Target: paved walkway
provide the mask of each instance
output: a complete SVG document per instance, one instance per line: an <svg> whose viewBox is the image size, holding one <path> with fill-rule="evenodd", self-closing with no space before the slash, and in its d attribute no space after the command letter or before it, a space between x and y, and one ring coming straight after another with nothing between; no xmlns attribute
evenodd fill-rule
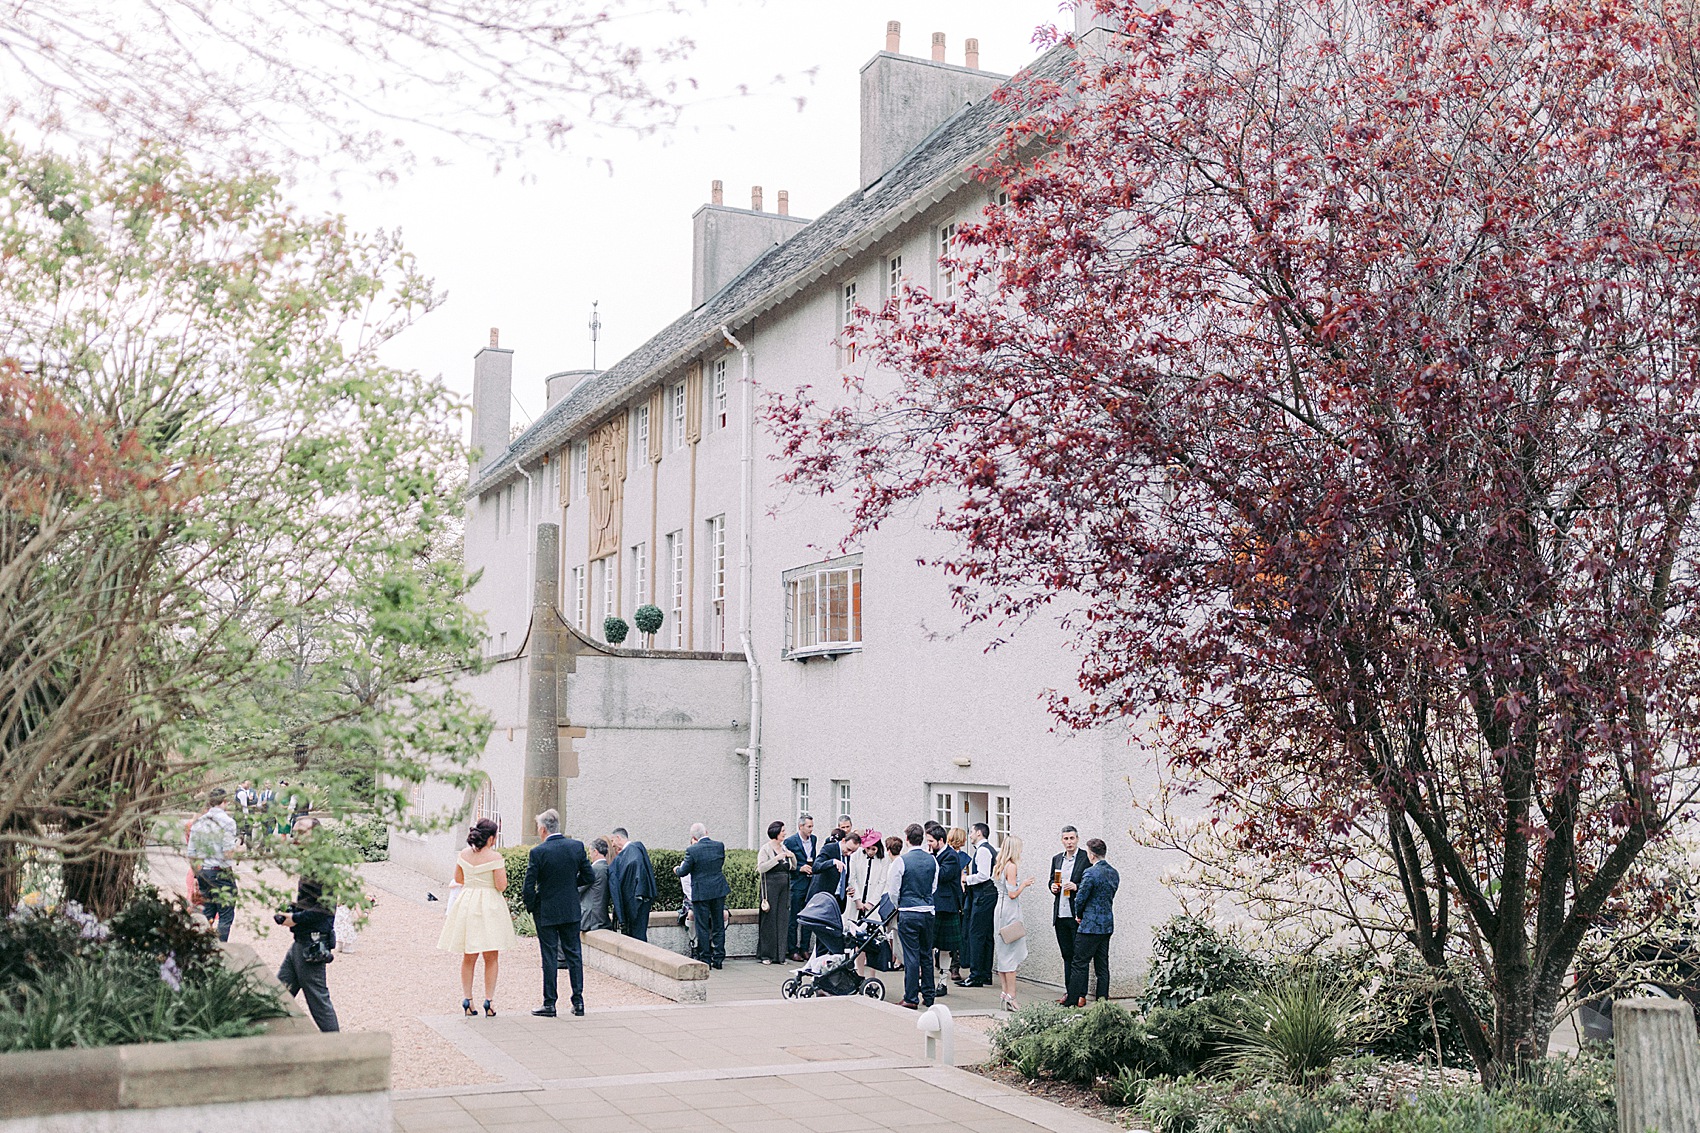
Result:
<svg viewBox="0 0 1700 1133"><path fill-rule="evenodd" d="M396 1133L604 1133L609 1130L793 1133L799 1128L944 1133L1100 1133L1113 1128L1077 1112L1028 1096L961 1069L927 1062L914 1011L855 997L793 1001L773 999L781 969L738 961L711 976L710 1004L599 1008L593 1001L584 1018L539 1019L511 1013L491 1020L444 1014L423 1021L498 1081L494 1084L396 1092ZM985 1042L978 1030L967 1025L957 1031L956 1062L969 1066L986 1058Z"/></svg>

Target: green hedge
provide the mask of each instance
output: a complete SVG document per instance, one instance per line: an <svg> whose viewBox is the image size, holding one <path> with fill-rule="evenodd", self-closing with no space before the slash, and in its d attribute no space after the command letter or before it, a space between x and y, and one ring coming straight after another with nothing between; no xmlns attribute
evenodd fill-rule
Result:
<svg viewBox="0 0 1700 1133"><path fill-rule="evenodd" d="M727 903L729 908L740 909L759 908L759 877L756 871L756 850L728 849L724 870L731 890ZM658 893L655 910L676 911L683 901L680 879L672 872L684 856L682 850L650 849L649 854L655 872ZM516 917L524 911L521 894L528 863L529 845L503 849L508 881L505 894L510 910Z"/></svg>

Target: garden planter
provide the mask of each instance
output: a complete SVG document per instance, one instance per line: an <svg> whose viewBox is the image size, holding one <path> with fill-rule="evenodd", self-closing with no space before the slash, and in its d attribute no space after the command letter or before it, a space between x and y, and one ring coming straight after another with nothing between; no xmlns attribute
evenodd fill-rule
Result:
<svg viewBox="0 0 1700 1133"><path fill-rule="evenodd" d="M391 1133L390 1035L379 1033L320 1033L297 1011L268 1024L268 1032L254 1037L0 1054L0 1133L248 1133ZM252 949L226 946L233 964L254 963Z"/></svg>

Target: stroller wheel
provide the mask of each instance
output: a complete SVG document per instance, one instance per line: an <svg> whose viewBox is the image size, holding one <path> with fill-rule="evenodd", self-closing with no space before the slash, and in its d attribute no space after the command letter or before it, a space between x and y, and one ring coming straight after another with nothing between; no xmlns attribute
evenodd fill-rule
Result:
<svg viewBox="0 0 1700 1133"><path fill-rule="evenodd" d="M800 998L812 998L825 995L816 986L812 980L801 984L798 994Z"/></svg>
<svg viewBox="0 0 1700 1133"><path fill-rule="evenodd" d="M800 983L799 979L795 977L787 978L782 984L780 991L783 999L794 999L799 998L799 991Z"/></svg>
<svg viewBox="0 0 1700 1133"><path fill-rule="evenodd" d="M886 993L885 984L878 978L870 977L862 984L861 994L867 998L884 1001Z"/></svg>

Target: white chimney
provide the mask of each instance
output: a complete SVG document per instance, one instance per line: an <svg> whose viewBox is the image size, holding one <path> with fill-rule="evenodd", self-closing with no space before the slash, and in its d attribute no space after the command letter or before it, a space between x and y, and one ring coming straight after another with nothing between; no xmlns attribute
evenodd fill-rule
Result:
<svg viewBox="0 0 1700 1133"><path fill-rule="evenodd" d="M976 69L978 41L969 41L975 52L967 68L944 63L945 34L933 34L932 59L926 60L895 54L893 25L888 25L887 50L875 55L860 71L861 120L860 161L861 184L864 188L880 178L941 124L961 110L965 104L979 101L998 87L1006 77Z"/></svg>
<svg viewBox="0 0 1700 1133"><path fill-rule="evenodd" d="M497 328L490 328L490 345L475 353L471 434L471 442L476 454L476 468L484 467L501 457L508 448L512 391L512 350L498 347L499 333Z"/></svg>

